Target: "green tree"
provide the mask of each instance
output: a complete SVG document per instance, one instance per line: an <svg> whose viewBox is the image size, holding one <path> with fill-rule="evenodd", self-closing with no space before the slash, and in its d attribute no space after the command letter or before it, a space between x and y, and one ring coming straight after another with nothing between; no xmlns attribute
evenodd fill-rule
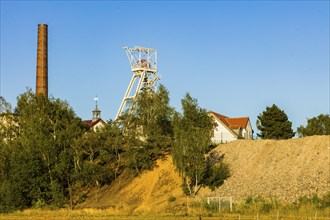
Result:
<svg viewBox="0 0 330 220"><path fill-rule="evenodd" d="M6 158L1 157L0 165L5 167L4 171L0 180L0 207L7 209L14 208L23 208L30 207L36 204L44 203L56 207L61 207L67 200L68 192L67 190L71 183L72 174L74 173L74 156L73 145L76 139L85 133L86 129L79 118L74 113L67 103L60 100L52 98L48 99L41 95L35 95L30 89L27 92L19 96L15 113L17 120L15 126L19 128L15 130L15 138L7 142L1 146L1 152L5 151Z"/></svg>
<svg viewBox="0 0 330 220"><path fill-rule="evenodd" d="M173 135L172 120L173 110L169 104L169 93L163 85L160 85L155 92L146 90L139 93L134 102L133 109L122 116L119 120L123 129L125 141L124 149L125 151L124 155L125 157L127 167L131 169L135 175L139 175L143 170L152 168L156 159L164 153L169 150L172 144Z"/></svg>
<svg viewBox="0 0 330 220"><path fill-rule="evenodd" d="M108 121L107 125L95 131L91 130L88 131L83 135L75 140L74 144L72 145L71 156L67 157L68 159L72 160L73 169L70 180L70 184L67 189L71 208L73 208L79 203L83 201L90 188L103 186L105 184L109 184L122 172L123 168L122 154L123 152L122 146L124 142L123 136L120 128L111 121Z"/></svg>
<svg viewBox="0 0 330 220"><path fill-rule="evenodd" d="M121 157L122 151L122 145L124 144L124 140L121 132L119 128L111 121L104 127L96 131L90 131L77 140L74 146L77 158L75 160L77 176L83 185L90 186L97 186L109 183L114 179L120 174L122 166Z"/></svg>
<svg viewBox="0 0 330 220"><path fill-rule="evenodd" d="M203 176L202 181L203 186L207 186L213 191L224 183L224 180L230 177L230 171L229 166L228 164L224 162L224 154L222 155L221 156L219 152L212 151L210 154L206 159L206 169Z"/></svg>
<svg viewBox="0 0 330 220"><path fill-rule="evenodd" d="M261 131L257 135L263 139L288 139L292 138L295 134L292 129L292 122L289 121L287 116L285 112L279 108L274 104L270 107L266 107L266 110L262 112L263 113L258 116L257 123L257 128Z"/></svg>
<svg viewBox="0 0 330 220"><path fill-rule="evenodd" d="M198 106L197 100L192 98L188 93L181 101L183 113L176 113L173 120L174 130L174 144L172 150L173 161L184 181L184 188L188 189L189 194L197 194L203 182L202 178L206 170L206 164L205 155L208 151L211 143L211 131L214 126L212 119L208 115L206 110Z"/></svg>
<svg viewBox="0 0 330 220"><path fill-rule="evenodd" d="M307 120L307 124L306 127L302 126L298 127L297 130L299 137L311 136L316 135L330 135L330 118L328 114L320 114L320 115Z"/></svg>

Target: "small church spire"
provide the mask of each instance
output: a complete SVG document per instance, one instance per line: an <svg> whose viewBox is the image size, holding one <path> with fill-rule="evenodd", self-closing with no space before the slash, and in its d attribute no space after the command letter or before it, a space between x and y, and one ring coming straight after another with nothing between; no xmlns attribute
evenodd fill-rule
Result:
<svg viewBox="0 0 330 220"><path fill-rule="evenodd" d="M98 120L101 116L101 111L102 110L98 109L98 99L97 94L95 98L94 97L95 103L96 105L94 110L92 111L93 115L92 121Z"/></svg>

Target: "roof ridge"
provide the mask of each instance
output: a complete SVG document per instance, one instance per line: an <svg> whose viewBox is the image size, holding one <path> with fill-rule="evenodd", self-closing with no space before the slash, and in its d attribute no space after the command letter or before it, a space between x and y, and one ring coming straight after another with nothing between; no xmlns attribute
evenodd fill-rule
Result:
<svg viewBox="0 0 330 220"><path fill-rule="evenodd" d="M209 111L212 113L216 115L217 115L221 116L225 118L229 118L229 117L218 113L213 111Z"/></svg>

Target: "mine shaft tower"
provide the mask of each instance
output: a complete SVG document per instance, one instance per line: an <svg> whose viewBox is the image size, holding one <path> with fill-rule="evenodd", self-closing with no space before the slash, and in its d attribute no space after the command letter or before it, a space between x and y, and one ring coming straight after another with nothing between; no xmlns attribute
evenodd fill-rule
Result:
<svg viewBox="0 0 330 220"><path fill-rule="evenodd" d="M142 47L137 46L130 48L124 47L126 53L130 64L133 75L120 106L120 107L116 116L117 120L126 110L130 110L133 106L133 102L135 97L140 91L147 90L154 91L156 83L159 78L157 72L157 51L153 49Z"/></svg>

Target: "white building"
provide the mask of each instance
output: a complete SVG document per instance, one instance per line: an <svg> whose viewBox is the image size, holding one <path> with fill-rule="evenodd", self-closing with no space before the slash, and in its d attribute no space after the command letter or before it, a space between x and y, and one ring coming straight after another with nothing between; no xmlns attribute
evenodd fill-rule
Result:
<svg viewBox="0 0 330 220"><path fill-rule="evenodd" d="M94 110L92 112L93 116L92 120L84 120L83 122L87 125L88 125L91 130L96 131L106 126L107 124L101 118L101 110L99 109L97 103L98 99L97 96L94 100L96 101L96 106Z"/></svg>
<svg viewBox="0 0 330 220"><path fill-rule="evenodd" d="M82 121L89 126L91 130L96 131L106 126L107 124L100 118L97 119L87 120Z"/></svg>
<svg viewBox="0 0 330 220"><path fill-rule="evenodd" d="M253 130L250 122L249 117L246 117L230 118L212 111L208 113L211 118L212 116L212 118L216 124L216 126L213 131L212 134L212 139L211 137L212 142L217 144L230 142L239 139L252 139L253 137Z"/></svg>

